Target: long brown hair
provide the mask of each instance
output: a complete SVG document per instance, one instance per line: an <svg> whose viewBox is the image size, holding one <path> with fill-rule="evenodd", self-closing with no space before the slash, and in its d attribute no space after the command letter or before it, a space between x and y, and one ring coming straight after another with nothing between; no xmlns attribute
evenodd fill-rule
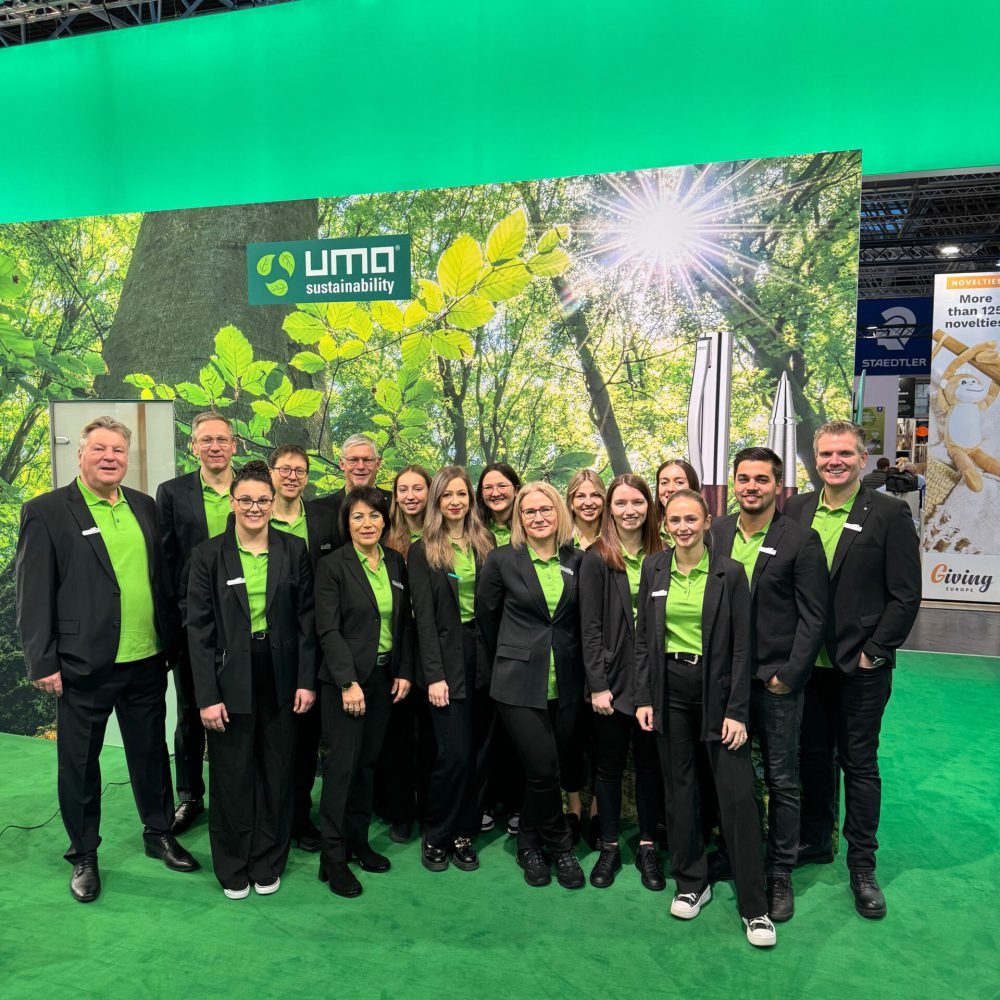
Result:
<svg viewBox="0 0 1000 1000"><path fill-rule="evenodd" d="M605 486L597 473L590 469L582 469L577 471L571 479L566 492L566 504L574 530L577 531L577 518L572 504L576 494L585 482L591 483L602 498L602 506L597 524L598 530L597 534L599 538L601 529L606 513L607 507L606 503L607 497Z"/></svg>
<svg viewBox="0 0 1000 1000"><path fill-rule="evenodd" d="M448 466L439 470L431 481L425 515L422 539L429 567L450 571L454 569L454 552L440 507L440 500L450 482L457 478L463 481L468 492L469 508L464 520L463 535L481 562L495 546L494 535L484 526L475 501L474 489L465 468L457 466Z"/></svg>
<svg viewBox="0 0 1000 1000"><path fill-rule="evenodd" d="M671 466L677 466L683 470L688 482L688 488L696 492L700 490L699 478L693 466L686 460L681 458L667 460L661 463L657 469L654 479L653 487L655 498L657 521L662 524L665 514L665 508L659 498L659 478L663 470Z"/></svg>
<svg viewBox="0 0 1000 1000"><path fill-rule="evenodd" d="M387 540L388 546L394 549L406 559L411 544L410 537L410 530L407 524L405 513L398 505L396 497L396 489L401 476L408 473L415 473L424 479L429 491L431 483L431 473L419 464L412 464L404 467L395 476L392 486L392 496L390 506L390 531Z"/></svg>
<svg viewBox="0 0 1000 1000"><path fill-rule="evenodd" d="M634 474L626 473L615 477L609 485L606 500L606 515L603 520L600 538L593 545L594 550L610 569L617 572L625 572L625 565L621 550L621 541L611 507L614 494L620 487L627 486L640 491L647 503L647 510L642 529L641 544L645 557L661 551L663 544L659 534L655 505L650 489L645 480Z"/></svg>

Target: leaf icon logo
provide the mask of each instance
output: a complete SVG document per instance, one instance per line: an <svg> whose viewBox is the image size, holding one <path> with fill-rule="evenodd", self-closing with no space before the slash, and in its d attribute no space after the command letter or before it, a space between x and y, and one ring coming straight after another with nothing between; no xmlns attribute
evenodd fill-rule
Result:
<svg viewBox="0 0 1000 1000"><path fill-rule="evenodd" d="M278 262L281 268L287 273L290 278L293 275L295 267L295 261L293 255L287 250L281 253L278 259Z"/></svg>
<svg viewBox="0 0 1000 1000"><path fill-rule="evenodd" d="M274 295L278 297L284 296L288 290L288 283L283 279L278 279L274 281L265 283L265 287Z"/></svg>
<svg viewBox="0 0 1000 1000"><path fill-rule="evenodd" d="M259 259L256 266L257 273L262 276L266 276L271 273L273 262L275 258L275 254L266 254Z"/></svg>

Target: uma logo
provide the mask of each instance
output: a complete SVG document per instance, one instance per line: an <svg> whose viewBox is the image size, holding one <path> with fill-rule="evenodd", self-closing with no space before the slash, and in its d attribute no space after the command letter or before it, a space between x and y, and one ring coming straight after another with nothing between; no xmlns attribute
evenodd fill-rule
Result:
<svg viewBox="0 0 1000 1000"><path fill-rule="evenodd" d="M272 253L261 255L256 264L256 273L265 278L271 274L276 256L278 260L279 267L285 271L289 278L293 276L295 269L295 259L291 252L285 250L277 254ZM289 287L287 281L282 278L277 278L272 281L264 281L265 288L276 297L286 296Z"/></svg>
<svg viewBox="0 0 1000 1000"><path fill-rule="evenodd" d="M307 277L326 276L342 276L376 274L386 274L396 271L395 254L401 247L397 244L379 246L332 249L322 249L314 257L314 250L305 250L305 273Z"/></svg>
<svg viewBox="0 0 1000 1000"><path fill-rule="evenodd" d="M912 336L913 329L916 325L917 319L913 311L905 307L897 306L882 311L883 325L874 330L874 337L883 348L889 351L902 351Z"/></svg>

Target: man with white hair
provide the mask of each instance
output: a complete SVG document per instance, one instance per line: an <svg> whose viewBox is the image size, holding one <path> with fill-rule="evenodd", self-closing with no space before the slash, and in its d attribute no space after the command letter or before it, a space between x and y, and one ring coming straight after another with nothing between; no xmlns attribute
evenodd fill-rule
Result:
<svg viewBox="0 0 1000 1000"><path fill-rule="evenodd" d="M382 460L375 442L367 435L358 433L350 436L343 443L339 465L345 476L345 486L331 494L316 500L316 504L329 507L334 513L337 533L335 537L334 547L338 548L345 543L348 537L341 523L341 509L345 496L351 489L362 486L374 486L385 497L387 505L391 504L392 496L391 492L376 486L376 479ZM387 520L383 534L383 541L388 531L389 525Z"/></svg>

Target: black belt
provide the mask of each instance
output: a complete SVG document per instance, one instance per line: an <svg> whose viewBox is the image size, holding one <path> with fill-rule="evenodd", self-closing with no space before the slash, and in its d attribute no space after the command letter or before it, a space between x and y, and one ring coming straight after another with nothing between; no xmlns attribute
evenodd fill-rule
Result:
<svg viewBox="0 0 1000 1000"><path fill-rule="evenodd" d="M267 640L268 636L268 632L264 631L259 632L255 632L251 633L251 640L256 641L263 641Z"/></svg>
<svg viewBox="0 0 1000 1000"><path fill-rule="evenodd" d="M378 667L382 667L390 664L392 659L392 651L377 654L375 664Z"/></svg>
<svg viewBox="0 0 1000 1000"><path fill-rule="evenodd" d="M698 654L683 652L672 652L667 654L668 657L690 665L696 665L700 663L702 659L702 655Z"/></svg>

